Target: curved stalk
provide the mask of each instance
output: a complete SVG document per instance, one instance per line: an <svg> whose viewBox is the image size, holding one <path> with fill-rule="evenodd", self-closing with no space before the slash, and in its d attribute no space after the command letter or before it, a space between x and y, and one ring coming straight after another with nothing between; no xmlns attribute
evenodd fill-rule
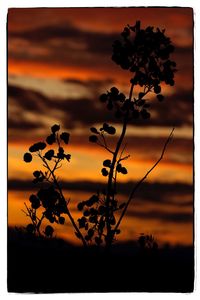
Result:
<svg viewBox="0 0 200 300"><path fill-rule="evenodd" d="M134 195L136 191L140 186L142 183L148 176L159 163L163 158L165 151L171 139L173 134L174 128L173 128L163 147L161 154L159 158L156 162L147 172L144 176L133 188L130 194L127 202L124 208L116 225L113 231L115 233L119 226L125 214L130 203L133 198Z"/></svg>
<svg viewBox="0 0 200 300"><path fill-rule="evenodd" d="M122 130L121 134L117 143L115 151L114 151L112 160L109 173L107 186L106 205L106 217L107 237L106 244L109 248L109 246L111 242L110 238L111 236L111 226L109 220L109 207L110 201L113 191L112 192L113 180L113 176L115 168L118 155L119 152L124 138L125 137L128 121L128 110L127 113L124 118ZM133 91L133 84L131 84L131 86L129 96L129 100L130 102L132 97Z"/></svg>

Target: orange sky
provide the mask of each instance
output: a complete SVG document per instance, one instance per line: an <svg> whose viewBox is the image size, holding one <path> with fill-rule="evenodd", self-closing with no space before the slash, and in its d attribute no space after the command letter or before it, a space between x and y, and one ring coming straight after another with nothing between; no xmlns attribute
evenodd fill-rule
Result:
<svg viewBox="0 0 200 300"><path fill-rule="evenodd" d="M130 129L129 136L131 158L127 164L129 172L127 177L121 177L121 181L136 180L142 177L159 156L161 145L160 138L167 137L174 123L177 124L177 137L175 129L174 147L172 143L166 153L166 157L147 179L151 182L174 183L179 182L192 184L193 178L193 164L192 141L193 137L192 122L193 114L193 29L192 10L188 8L131 8L115 9L111 8L91 9L10 9L8 15L8 81L9 87L13 87L15 92L8 90L8 114L9 118L8 127L8 148L9 152L8 163L8 179L30 179L34 168L39 168L38 162L33 162L31 166L22 161L23 154L30 147L30 140L36 141L37 137L45 137L53 123L58 123L66 130L71 132L74 136L70 142L69 150L72 155L71 163L64 170L60 170L60 177L65 180L91 180L100 181L104 180L100 173L102 162L105 158L105 153L96 146L88 144L89 129L92 125L88 119L93 116L95 123L99 123L97 111L93 110L84 118L88 108L84 107L84 101L89 99L94 107L99 109L101 104L97 101L100 92L105 91L114 84L124 91L128 93L130 73L122 70L111 61L112 39L119 35L127 23L132 25L137 20L141 20L143 27L150 25L157 27L164 28L177 48L173 59L177 61L178 69L175 87L162 87L166 96L171 99L163 110L156 104L151 126L152 130L148 131L146 126L141 126L140 131ZM192 225L181 223L175 225L169 222L168 231L165 236L166 240L173 242L192 243ZM11 195L9 224L14 224L14 219L19 220L19 215L16 211L19 207L16 200L16 194ZM68 101L72 101L70 109L76 102L83 105L77 112L64 110ZM154 220L149 220L142 229L148 228L155 231L156 226L166 227ZM142 133L143 141L134 148L135 137ZM147 137L152 139L152 149L145 141L145 131ZM129 237L132 218L127 221L128 227ZM139 229L140 221L137 217L134 224ZM51 95L52 88L57 91L57 97ZM65 92L60 90L61 84L66 86ZM77 93L72 92L71 80ZM45 86L41 90L42 80L45 80ZM116 126L119 134L120 126L117 122ZM52 105L59 102L57 107ZM157 135L158 141L153 139ZM157 235L162 239L162 234Z"/></svg>

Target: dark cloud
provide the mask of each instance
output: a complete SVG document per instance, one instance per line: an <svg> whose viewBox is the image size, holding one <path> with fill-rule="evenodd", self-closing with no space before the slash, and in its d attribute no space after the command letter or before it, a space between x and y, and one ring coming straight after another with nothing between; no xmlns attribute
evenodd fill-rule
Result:
<svg viewBox="0 0 200 300"><path fill-rule="evenodd" d="M33 122L28 120L24 120L23 118L20 119L8 118L8 128L12 130L20 130L22 135L25 134L26 131L27 133L27 130L32 130L39 129L43 127L43 124L39 122ZM12 131L11 132L12 137L15 137L15 133L16 132ZM24 129L24 133L23 132Z"/></svg>
<svg viewBox="0 0 200 300"><path fill-rule="evenodd" d="M173 184L159 183L152 183L144 182L141 187L134 200L130 205L129 209L126 214L127 216L134 217L142 219L150 219L157 220L161 222L186 223L191 223L193 220L193 213L191 212L193 205L193 200L183 202L179 200L181 195L187 195L192 198L192 194L193 190L191 185L174 183ZM81 191L93 193L100 191L105 188L105 185L99 182L79 181L72 182L62 182L61 184L64 189L77 191ZM8 190L24 190L35 189L36 187L32 182L26 181L17 180L13 179L8 181ZM133 182L129 182L125 183L118 183L119 189L121 194L128 196L132 187L137 183ZM153 203L158 205L158 209L150 209L150 211L146 205L148 203ZM166 209L167 205L173 206L174 208L178 208L178 212L173 212ZM176 198L178 195L178 199L171 201L170 198ZM189 209L189 212L185 212L185 206ZM168 193L169 197L166 199L166 195ZM141 212L141 205L144 208ZM166 208L163 212L162 208Z"/></svg>
<svg viewBox="0 0 200 300"><path fill-rule="evenodd" d="M43 96L41 93L34 91L25 89L11 85L9 85L8 88L8 97L14 99L14 104L15 102L18 107L21 107L21 112L24 113L25 111L29 111L37 113L43 112L43 109L46 109L47 106L49 101L47 97ZM11 104L10 104L11 106L13 105Z"/></svg>
<svg viewBox="0 0 200 300"><path fill-rule="evenodd" d="M99 98L91 99L84 98L76 99L50 99L37 92L16 87L9 85L8 90L8 97L14 99L14 103L20 108L23 116L28 111L34 112L35 116L40 115L41 119L43 114L45 117L49 115L55 118L58 118L58 113L60 110L60 118L66 128L70 128L72 129L80 126L84 127L88 127L97 123L101 123L105 122L112 123L116 123L121 122L115 118L113 113L107 110L104 104L100 103ZM152 101L152 107L151 112L155 111L157 116L153 117L148 121L140 119L141 120L134 120L134 126L173 126L177 127L185 125L192 125L193 121L193 97L192 92L185 92L176 94L169 97L162 103L158 103L156 99ZM9 116L13 120L20 117L13 114ZM9 109L11 110L13 102L9 102ZM66 112L66 117L63 117L63 112ZM56 111L56 115L54 115L54 111Z"/></svg>
<svg viewBox="0 0 200 300"><path fill-rule="evenodd" d="M24 39L32 43L35 43L39 45L43 44L44 45L50 41L56 39L64 42L70 39L70 41L74 42L74 48L76 48L77 43L79 43L87 46L87 51L96 52L105 54L106 53L110 53L110 49L113 41L119 38L119 34L113 33L102 33L98 32L84 31L80 29L75 27L71 23L61 24L62 25L53 26L51 25L34 29L29 31L11 32L9 34L9 40L12 40L12 38ZM49 42L49 47L51 44ZM73 45L73 43L70 44Z"/></svg>
<svg viewBox="0 0 200 300"><path fill-rule="evenodd" d="M106 86L104 85L113 85L114 83L113 79L109 78L104 79L100 80L95 79L85 80L84 81L79 79L72 78L69 78L61 80L66 83L70 83L75 84L86 87L87 88L93 90L95 95L97 95L97 93L101 87L102 88Z"/></svg>
<svg viewBox="0 0 200 300"><path fill-rule="evenodd" d="M63 24L55 26L50 25L48 26L33 29L28 31L12 32L9 33L9 39L15 38L19 38L27 40L33 43L40 43L38 44L44 43L44 44L50 40L55 39L65 40L69 39L72 41L76 41L87 45L87 50L92 52L105 53L110 52L110 47L112 42L118 38L119 38L119 34L113 33L104 33L98 32L84 31L80 29L75 27L71 23L67 23L63 25Z"/></svg>
<svg viewBox="0 0 200 300"><path fill-rule="evenodd" d="M119 36L115 33L111 34L97 32L83 31L75 27L69 23L63 25L51 26L51 25L23 32L10 32L8 37L9 39L8 49L10 58L21 59L28 61L30 60L53 63L62 63L62 65L73 66L84 66L88 68L95 68L110 65L113 63L110 59L113 41ZM27 42L23 45L23 41Z"/></svg>
<svg viewBox="0 0 200 300"><path fill-rule="evenodd" d="M90 31L82 30L71 23L67 21L64 25L63 22L60 24L52 24L23 31L12 31L8 33L9 45L8 43L9 57L12 58L27 60L33 60L45 62L53 62L62 63L63 65L78 66L87 66L88 68L100 66L104 65L104 67L111 67L113 64L110 58L112 53L112 45L115 40L120 38L120 33L111 33ZM174 57L179 63L180 67L186 61L190 61L190 66L186 66L190 69L192 68L192 59L193 53L192 46L182 47L178 46L176 49ZM23 41L27 42L23 45ZM20 45L20 40L21 42L21 48Z"/></svg>
<svg viewBox="0 0 200 300"><path fill-rule="evenodd" d="M178 206L188 206L193 207L193 189L192 185L181 183L165 183L157 182L153 183L147 182L143 182L135 195L134 205L142 204L145 202L152 203L156 203L160 205L164 204L169 205L167 204ZM105 187L105 183L90 181L63 181L61 184L63 189L69 190L80 191L95 193L98 191L102 191ZM18 189L22 190L29 189L35 189L36 187L32 182L14 179L10 179L8 183L8 188L17 190ZM128 196L133 188L137 182L130 181L125 183L119 182L118 185L118 189L119 193L123 195ZM182 196L187 196L192 199L188 200L180 200Z"/></svg>
<svg viewBox="0 0 200 300"><path fill-rule="evenodd" d="M180 93L169 97L162 104L157 102L157 100L152 101L152 106L151 111L156 113L156 116L153 116L150 120L146 120L138 119L133 122L134 126L173 126L177 127L185 125L192 125L193 121L193 97L191 93ZM77 123L87 126L97 123L109 122L116 123L121 123L121 121L115 118L113 111L108 111L105 105L100 103L98 98L94 99L77 99L76 101L68 99L65 101L60 100L52 101L48 104L53 108L59 109L65 111L69 118L65 118L65 126L71 128L75 127Z"/></svg>
<svg viewBox="0 0 200 300"><path fill-rule="evenodd" d="M188 213L180 212L181 213L164 212L160 210L151 210L149 211L143 211L145 212L138 211L128 212L127 214L128 216L140 218L145 219L151 219L155 220L156 219L162 222L184 223L191 223L193 220L193 215L192 213Z"/></svg>

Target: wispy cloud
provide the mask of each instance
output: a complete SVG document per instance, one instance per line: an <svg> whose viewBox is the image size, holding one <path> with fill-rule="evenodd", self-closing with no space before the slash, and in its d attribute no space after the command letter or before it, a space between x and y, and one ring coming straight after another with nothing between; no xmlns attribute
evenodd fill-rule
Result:
<svg viewBox="0 0 200 300"><path fill-rule="evenodd" d="M46 116L47 115L54 115L55 110L57 115L60 110L60 120L66 128L74 128L80 125L87 127L97 123L108 122L118 123L120 121L116 119L112 113L106 109L102 103L98 100L98 96L90 98L77 98L76 100L68 98L64 100L59 98L49 98L38 92L24 89L10 85L8 89L8 96L13 99L9 104L9 110L14 105L21 109L22 114L21 116L25 115L29 111ZM192 125L193 121L193 96L192 92L188 93L184 92L169 96L162 104L158 103L157 100L152 101L152 118L148 121L140 119L134 121L134 126L177 126ZM10 116L10 120L17 118L14 112ZM63 117L63 112L65 112L65 117ZM20 122L19 115L18 117L18 122ZM88 90L91 88L88 84ZM91 90L91 95L93 94Z"/></svg>

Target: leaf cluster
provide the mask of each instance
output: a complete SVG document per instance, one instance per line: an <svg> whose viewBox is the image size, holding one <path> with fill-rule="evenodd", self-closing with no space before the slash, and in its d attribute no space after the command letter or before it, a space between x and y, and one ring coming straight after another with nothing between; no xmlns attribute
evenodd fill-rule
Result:
<svg viewBox="0 0 200 300"><path fill-rule="evenodd" d="M113 240L114 235L120 233L119 229L115 231L114 228L116 223L116 219L114 213L120 210L124 207L125 203L120 204L115 200L111 201L108 208L105 202L106 196L106 192L103 193L95 194L91 196L88 200L84 201L78 203L77 207L79 211L82 211L82 217L78 218L79 228L86 231L84 236L86 241L90 242L94 241L98 246L107 240L108 236L106 233L106 217L109 213L109 220L111 228L112 238Z"/></svg>
<svg viewBox="0 0 200 300"><path fill-rule="evenodd" d="M67 203L64 198L59 184L55 174L56 170L61 167L60 162L65 160L69 162L71 157L71 155L65 152L63 145L68 145L70 135L66 132L59 133L60 126L56 124L51 127L51 133L47 137L45 142L38 142L34 144L29 147L29 152L24 153L24 161L29 164L32 160L34 155L40 158L46 171L38 170L33 171L33 183L45 183L45 185L41 187L37 193L30 195L29 200L29 208L25 203L26 209L25 213L31 220L33 224L28 224L27 229L29 233L41 235L40 227L44 219L46 219L51 223L65 224L65 218L62 216L68 212L67 207ZM54 231L53 227L51 225L47 225L45 230L43 232L46 236L51 237ZM49 149L47 147L52 145L56 147Z"/></svg>

